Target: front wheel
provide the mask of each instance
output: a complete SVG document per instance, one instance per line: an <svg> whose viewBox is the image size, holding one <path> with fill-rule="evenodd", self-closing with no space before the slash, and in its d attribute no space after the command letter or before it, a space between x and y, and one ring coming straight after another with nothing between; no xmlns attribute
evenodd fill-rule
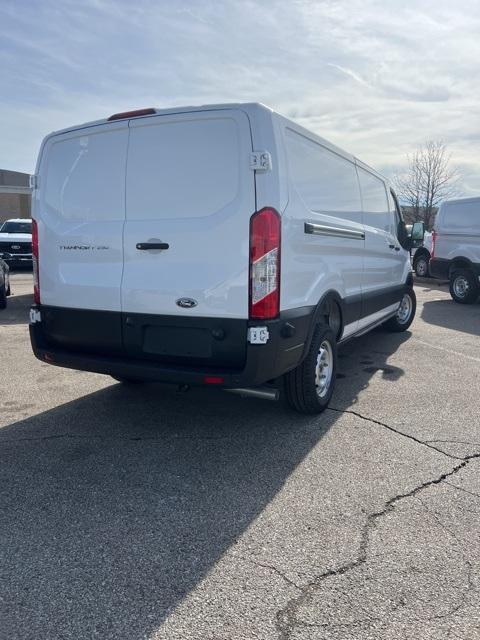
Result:
<svg viewBox="0 0 480 640"><path fill-rule="evenodd" d="M414 261L414 268L415 272L418 277L428 277L429 273L429 261L426 255L421 255L418 259Z"/></svg>
<svg viewBox="0 0 480 640"><path fill-rule="evenodd" d="M396 314L387 321L384 325L389 331L396 332L402 332L408 329L414 319L416 310L416 296L413 288L409 288L404 294L401 301Z"/></svg>
<svg viewBox="0 0 480 640"><path fill-rule="evenodd" d="M337 361L337 348L335 336L330 328L320 324L315 330L308 353L302 363L284 376L285 393L288 404L299 413L308 414L318 414L326 409L333 393L336 375Z"/></svg>
<svg viewBox="0 0 480 640"><path fill-rule="evenodd" d="M467 269L460 269L453 272L450 278L450 282L449 287L451 296L454 301L461 304L471 304L475 302L479 295L479 286L475 274Z"/></svg>

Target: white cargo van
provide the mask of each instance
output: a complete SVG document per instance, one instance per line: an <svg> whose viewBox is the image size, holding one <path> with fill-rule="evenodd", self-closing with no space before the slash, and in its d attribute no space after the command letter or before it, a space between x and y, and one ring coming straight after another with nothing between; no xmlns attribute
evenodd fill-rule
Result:
<svg viewBox="0 0 480 640"><path fill-rule="evenodd" d="M442 203L437 214L434 226L432 256L430 263L430 270L433 277L448 279L450 283L450 292L454 301L465 304L475 303L480 294L480 197L462 199L446 201Z"/></svg>
<svg viewBox="0 0 480 640"><path fill-rule="evenodd" d="M157 380L180 385L212 385L258 395L274 396L281 378L289 404L301 412L314 413L326 408L335 382L337 344L384 323L393 331L405 331L413 319L416 305L409 259L410 245L394 193L377 172L319 137L260 104L236 104L129 112L48 135L42 145L33 182L35 300L30 327L33 349L38 359L55 365L108 374L123 381Z"/></svg>

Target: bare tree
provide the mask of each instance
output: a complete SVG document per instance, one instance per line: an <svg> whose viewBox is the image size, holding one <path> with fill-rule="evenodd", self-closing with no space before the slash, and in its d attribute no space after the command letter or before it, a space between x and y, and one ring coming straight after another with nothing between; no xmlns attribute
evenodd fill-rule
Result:
<svg viewBox="0 0 480 640"><path fill-rule="evenodd" d="M408 156L408 167L404 173L396 176L395 181L396 189L401 201L405 202L409 208L414 221L424 221L426 227L430 229L433 225L435 214L441 201L460 195L459 182L460 177L457 169L450 166L451 155L447 152L446 145L441 141L428 141L419 147L413 154Z"/></svg>

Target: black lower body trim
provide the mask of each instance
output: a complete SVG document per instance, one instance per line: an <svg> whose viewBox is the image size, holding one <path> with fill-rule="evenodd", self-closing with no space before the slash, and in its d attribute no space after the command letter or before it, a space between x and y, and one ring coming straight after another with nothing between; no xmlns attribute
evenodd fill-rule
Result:
<svg viewBox="0 0 480 640"><path fill-rule="evenodd" d="M466 268L472 270L477 277L480 277L480 263L474 263L464 258L459 257L458 259L447 259L434 257L430 261L430 272L432 276L436 278L449 280L451 267L458 261L459 268Z"/></svg>
<svg viewBox="0 0 480 640"><path fill-rule="evenodd" d="M178 384L204 385L206 377L222 378L219 386L228 387L256 386L277 378L298 365L302 358L304 345L307 340L314 308L310 307L284 311L277 320L253 322L232 319L176 317L176 327L168 316L152 316L38 306L43 321L30 325L32 348L37 358L54 365L112 375ZM247 339L249 325L268 327L269 339L266 344L248 344Z"/></svg>

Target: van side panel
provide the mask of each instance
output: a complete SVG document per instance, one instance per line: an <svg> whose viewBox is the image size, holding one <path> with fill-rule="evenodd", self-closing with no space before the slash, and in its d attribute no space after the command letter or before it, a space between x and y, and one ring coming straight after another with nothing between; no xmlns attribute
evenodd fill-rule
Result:
<svg viewBox="0 0 480 640"><path fill-rule="evenodd" d="M281 292L282 308L291 308L305 306L315 307L325 293L335 291L345 303L344 322L354 332L360 313L362 278L364 251L364 231L362 221L360 192L354 163L299 131L293 125L287 124L283 128L283 142L288 162L289 200L282 217L282 271Z"/></svg>
<svg viewBox="0 0 480 640"><path fill-rule="evenodd" d="M432 263L434 269L440 270L443 266L443 277L448 277L449 266L454 259L463 258L475 265L480 274L480 198L469 198L461 200L444 202L440 207L435 224L436 237L435 244L435 257ZM439 261L444 261L443 265L439 266Z"/></svg>

